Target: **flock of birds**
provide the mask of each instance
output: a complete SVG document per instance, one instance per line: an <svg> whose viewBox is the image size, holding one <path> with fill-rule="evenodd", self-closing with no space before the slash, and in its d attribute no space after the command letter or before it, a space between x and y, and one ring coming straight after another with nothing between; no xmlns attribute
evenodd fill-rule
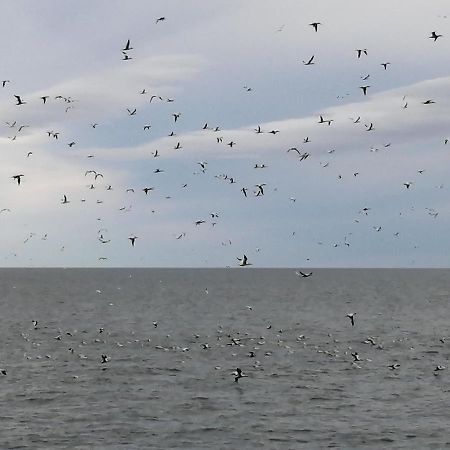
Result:
<svg viewBox="0 0 450 450"><path fill-rule="evenodd" d="M236 177L226 173L213 175L215 179L238 186L243 197L247 198L251 196L261 198L265 196L270 188L276 193L277 189L266 182L257 182L251 186L245 185ZM40 96L43 108L47 107L52 102L62 102L66 113L70 113L82 99L74 98L69 95L53 95L49 94ZM240 145L235 139L226 139L220 126L205 124L198 129L213 134L216 145L225 145L232 149ZM86 167L84 178L88 180L87 189L91 190L98 189L98 183L107 180L107 173L98 168ZM303 137L302 145L292 146L284 150L288 155L294 154L299 162L306 163L312 152L304 149L311 143L311 136ZM183 140L177 136L177 131L172 129L168 135L172 140L172 146L166 150L154 149L151 154L155 161L164 158L164 151L179 151L183 150ZM2 90L10 90L18 110L26 108L32 100L13 92L17 88L11 80L5 79L1 81ZM10 120L5 124L13 135L8 138L12 141L16 141L25 133L29 133L33 124L22 124L17 120ZM148 104L160 102L170 104L176 101L175 98L168 97L155 93L150 94L144 86L136 91L140 96L148 96ZM140 191L147 197L152 195L159 188L153 184L139 187L124 186L121 191L130 196ZM125 64L133 64L133 43L129 38L120 49ZM97 232L97 239L100 244L107 245L111 243L108 226L104 225ZM20 188L26 183L28 173L24 170L10 175L13 182ZM275 136L283 131L278 129L264 130L260 124L253 129L254 134L269 134ZM335 119L319 114L317 125L330 127L335 124ZM63 131L47 130L47 136L52 141L61 141L65 135ZM372 85L367 84L370 74L360 77L364 82L359 87L363 96L367 96ZM244 267L252 265L247 252L237 258L237 266ZM194 174L206 174L208 170L208 161L197 161L197 170ZM174 128L183 118L183 112L172 112L171 117L171 124ZM68 193L62 192L60 203L66 207L75 201ZM139 237L133 232L123 238L128 239L132 248L137 246ZM355 50L357 60L367 57L369 53L368 48L359 48ZM252 169L264 172L270 167L266 162L255 162ZM302 61L305 66L313 66L317 64L316 54L314 54ZM320 33L323 25L318 21L308 23L314 33ZM219 222L220 213L210 212L211 218L210 224L214 228ZM191 220L195 228L209 222L204 217ZM433 30L428 37L435 43L444 36ZM126 107L128 116L133 117L138 115L138 107ZM374 132L377 128L374 122L365 123L365 132ZM185 238L190 231L185 229L174 235L177 240ZM69 149L77 149L77 140L68 139L66 144ZM146 121L142 126L142 131L147 132L151 131L152 125ZM116 209L122 212L130 212L133 205L126 205ZM363 123L361 116L351 118L356 127ZM6 206L0 209L0 215L13 212L10 207ZM406 191L411 189L413 182L408 180L402 183ZM103 189L110 191L121 188L107 183ZM164 168L156 167L153 171L154 175L166 173ZM391 64L386 60L379 63L386 72ZM427 213L436 218L439 212L429 207ZM90 123L92 129L102 129L101 122ZM368 215L371 208L364 206L358 213ZM345 236L343 245L350 247L350 234ZM427 106L435 103L434 99L426 99L422 103ZM402 109L409 108L406 95L403 99ZM155 20L156 25L166 21L166 17L160 17ZM231 245L232 241L231 237L227 240L222 240L221 245ZM30 159L35 157L33 151L28 151L25 156ZM253 92L252 86L245 85L244 90L248 93ZM98 261L106 261L109 257L99 254ZM182 183L180 188L188 191L189 183ZM33 232L26 238L25 243L38 233ZM381 231L383 226L377 225L372 227L376 231ZM96 159L94 153L86 156L91 161ZM297 199L293 194L289 199L294 205ZM391 141L383 144L385 150L391 146ZM100 204L104 203L104 198L98 198L95 203ZM323 168L328 167L329 162L320 162ZM359 177L359 171L354 171L353 177ZM418 174L423 174L425 169L418 169ZM327 153L331 155L336 149L330 149ZM87 202L84 197L76 201ZM171 199L172 195L166 195L165 199ZM393 236L398 237L400 232L396 232ZM337 179L342 179L343 175L339 174ZM372 152L380 148L371 148ZM44 233L45 240L49 233ZM335 243L335 248L341 244ZM155 209L150 210L155 213Z"/></svg>

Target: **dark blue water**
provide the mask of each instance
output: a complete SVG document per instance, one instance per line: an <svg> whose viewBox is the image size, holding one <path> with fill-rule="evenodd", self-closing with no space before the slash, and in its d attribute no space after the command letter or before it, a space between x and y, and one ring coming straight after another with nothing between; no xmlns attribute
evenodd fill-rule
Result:
<svg viewBox="0 0 450 450"><path fill-rule="evenodd" d="M225 449L234 447L244 449L402 448L407 449L450 448L448 431L450 378L447 367L450 350L450 270L314 270L310 278L299 278L294 271L244 268L226 270L0 269L1 367L7 375L0 375L1 418L0 448L66 449ZM235 382L233 373L238 366L246 376ZM355 327L346 314L355 313Z"/></svg>

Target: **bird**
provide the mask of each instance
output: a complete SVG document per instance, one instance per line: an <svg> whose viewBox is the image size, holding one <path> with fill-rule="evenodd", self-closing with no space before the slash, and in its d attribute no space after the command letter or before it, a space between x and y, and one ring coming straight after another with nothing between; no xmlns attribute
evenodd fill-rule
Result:
<svg viewBox="0 0 450 450"><path fill-rule="evenodd" d="M131 111L128 107L127 110L130 116L132 115L136 115L137 109L135 108L132 110Z"/></svg>
<svg viewBox="0 0 450 450"><path fill-rule="evenodd" d="M252 264L248 262L248 259L246 255L244 254L242 258L237 258L240 262L239 266L243 267L245 266L252 265Z"/></svg>
<svg viewBox="0 0 450 450"><path fill-rule="evenodd" d="M363 54L367 55L368 53L367 54L367 49L356 49L358 60L362 55Z"/></svg>
<svg viewBox="0 0 450 450"><path fill-rule="evenodd" d="M28 103L24 101L23 101L19 95L14 95L14 97L15 97L17 101L16 105L22 105Z"/></svg>
<svg viewBox="0 0 450 450"><path fill-rule="evenodd" d="M11 177L16 180L18 185L22 184L21 183L21 180L23 176L24 178L24 174L18 174Z"/></svg>
<svg viewBox="0 0 450 450"><path fill-rule="evenodd" d="M103 364L108 362L109 361L109 357L108 359L107 355L103 354L101 356L102 360L101 363Z"/></svg>
<svg viewBox="0 0 450 450"><path fill-rule="evenodd" d="M387 70L387 66L391 64L390 62L385 62L387 63L381 63L381 64L384 68L384 70Z"/></svg>
<svg viewBox="0 0 450 450"><path fill-rule="evenodd" d="M263 187L266 186L266 183L260 183L262 184L257 184L254 186L258 188L258 190L256 194L257 195L264 195L264 192Z"/></svg>
<svg viewBox="0 0 450 450"><path fill-rule="evenodd" d="M181 113L173 113L172 115L174 118L174 119L175 124L181 115Z"/></svg>
<svg viewBox="0 0 450 450"><path fill-rule="evenodd" d="M240 368L236 368L236 371L231 374L235 376L234 381L237 382L238 382L240 378L247 377L247 375L243 374L242 370Z"/></svg>
<svg viewBox="0 0 450 450"><path fill-rule="evenodd" d="M395 370L399 368L400 366L401 365L397 363L393 363L395 364L388 365L388 368L392 369L390 370Z"/></svg>
<svg viewBox="0 0 450 450"><path fill-rule="evenodd" d="M134 248L135 244L135 240L138 238L135 236L131 236L128 238L131 242L131 244Z"/></svg>
<svg viewBox="0 0 450 450"><path fill-rule="evenodd" d="M297 275L298 276L305 277L303 278L310 277L313 273L314 272L310 272L306 273L299 270L295 272Z"/></svg>
<svg viewBox="0 0 450 450"><path fill-rule="evenodd" d="M10 82L10 80L2 80L2 87L4 88L8 82L9 84Z"/></svg>
<svg viewBox="0 0 450 450"><path fill-rule="evenodd" d="M126 44L124 48L121 50L124 52L128 51L133 49L133 47L131 47L130 40L131 39L128 39Z"/></svg>
<svg viewBox="0 0 450 450"><path fill-rule="evenodd" d="M63 195L63 198L61 202L62 204L66 204L69 203L69 202L66 195Z"/></svg>
<svg viewBox="0 0 450 450"><path fill-rule="evenodd" d="M345 316L348 317L350 320L353 327L355 324L354 319L354 315L355 317L356 313L350 313Z"/></svg>
<svg viewBox="0 0 450 450"><path fill-rule="evenodd" d="M49 97L48 94L47 96L43 96L39 97L43 100L44 105Z"/></svg>
<svg viewBox="0 0 450 450"><path fill-rule="evenodd" d="M158 23L166 20L166 18L164 17L159 17L156 21L155 23L158 24Z"/></svg>
<svg viewBox="0 0 450 450"><path fill-rule="evenodd" d="M364 95L368 94L367 93L367 89L371 86L368 85L364 85L366 86L360 86L360 89L362 89Z"/></svg>
<svg viewBox="0 0 450 450"><path fill-rule="evenodd" d="M313 62L315 55L312 55L308 61L306 63L303 59L302 61L304 65L312 65L316 63Z"/></svg>
<svg viewBox="0 0 450 450"><path fill-rule="evenodd" d="M316 33L318 30L318 26L322 24L319 22L311 22L313 23L308 24L313 27Z"/></svg>
<svg viewBox="0 0 450 450"><path fill-rule="evenodd" d="M435 33L437 32L436 31L432 31L430 36L429 37L429 38L434 40L435 43L438 38L444 36L440 34Z"/></svg>

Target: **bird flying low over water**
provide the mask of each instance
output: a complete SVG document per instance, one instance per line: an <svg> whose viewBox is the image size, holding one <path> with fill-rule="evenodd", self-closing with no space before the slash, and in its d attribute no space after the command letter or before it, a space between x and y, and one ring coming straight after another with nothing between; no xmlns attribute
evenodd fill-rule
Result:
<svg viewBox="0 0 450 450"><path fill-rule="evenodd" d="M248 259L246 255L244 254L242 258L237 258L240 263L239 265L242 267L244 266L253 265L247 261L249 260Z"/></svg>
<svg viewBox="0 0 450 450"><path fill-rule="evenodd" d="M306 273L299 270L295 272L297 275L298 276L305 277L303 278L310 277L313 273L314 272L310 272Z"/></svg>
<svg viewBox="0 0 450 450"><path fill-rule="evenodd" d="M354 315L355 317L356 313L350 313L345 316L348 317L350 320L353 327L355 324L354 319Z"/></svg>
<svg viewBox="0 0 450 450"><path fill-rule="evenodd" d="M231 374L235 376L234 381L237 382L238 382L240 378L247 377L248 377L247 375L243 374L242 370L239 368L237 368L235 372L234 372Z"/></svg>

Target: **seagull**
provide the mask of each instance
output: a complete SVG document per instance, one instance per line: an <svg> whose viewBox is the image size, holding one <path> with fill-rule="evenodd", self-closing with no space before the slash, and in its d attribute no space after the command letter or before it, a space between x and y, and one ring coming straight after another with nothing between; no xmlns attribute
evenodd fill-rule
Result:
<svg viewBox="0 0 450 450"><path fill-rule="evenodd" d="M345 316L348 317L350 320L353 327L355 325L354 320L354 316L357 314L355 313L350 313Z"/></svg>
<svg viewBox="0 0 450 450"><path fill-rule="evenodd" d="M316 64L313 61L315 55L312 55L310 59L306 62L304 60L302 61L304 65L311 65Z"/></svg>
<svg viewBox="0 0 450 450"><path fill-rule="evenodd" d="M395 370L399 368L400 366L401 365L397 363L393 363L395 364L392 364L388 366L391 370Z"/></svg>
<svg viewBox="0 0 450 450"><path fill-rule="evenodd" d="M62 204L66 204L70 202L67 200L67 196L65 195L63 195L63 198L61 202Z"/></svg>
<svg viewBox="0 0 450 450"><path fill-rule="evenodd" d="M242 258L237 258L240 262L240 264L239 265L243 267L245 266L252 265L252 264L248 262L248 259L246 255L244 254Z"/></svg>
<svg viewBox="0 0 450 450"><path fill-rule="evenodd" d="M134 248L135 242L135 241L137 238L136 236L132 236L128 238L131 242L131 244Z"/></svg>
<svg viewBox="0 0 450 450"><path fill-rule="evenodd" d="M357 53L358 60L361 56L363 52L366 56L367 54L367 49L357 49L355 50Z"/></svg>
<svg viewBox="0 0 450 450"><path fill-rule="evenodd" d="M130 46L130 39L128 39L126 45L122 50L124 52L128 51L133 49L134 48Z"/></svg>
<svg viewBox="0 0 450 450"><path fill-rule="evenodd" d="M131 115L136 115L136 111L137 111L135 107L133 110L131 110L127 108L127 110L130 116Z"/></svg>
<svg viewBox="0 0 450 450"><path fill-rule="evenodd" d="M21 105L26 104L26 102L22 100L20 96L16 95L13 96L15 97L17 101L16 105Z"/></svg>
<svg viewBox="0 0 450 450"><path fill-rule="evenodd" d="M295 272L298 275L296 276L306 277L304 278L309 277L313 274L313 272L305 273L299 270Z"/></svg>
<svg viewBox="0 0 450 450"><path fill-rule="evenodd" d="M236 371L231 374L234 375L235 375L234 381L237 382L241 378L246 377L248 376L243 374L241 369L240 368L236 368Z"/></svg>
<svg viewBox="0 0 450 450"><path fill-rule="evenodd" d="M11 177L16 180L19 186L21 183L21 178L25 176L22 174L17 174L19 175L15 175Z"/></svg>
<svg viewBox="0 0 450 450"><path fill-rule="evenodd" d="M384 68L384 70L387 70L387 66L391 64L390 62L385 62L387 63L381 63L381 64Z"/></svg>
<svg viewBox="0 0 450 450"><path fill-rule="evenodd" d="M257 195L264 195L264 192L263 187L266 186L266 183L260 183L262 184L258 184L254 186L258 188Z"/></svg>
<svg viewBox="0 0 450 450"><path fill-rule="evenodd" d="M155 23L158 24L158 23L166 20L166 19L165 17L161 17L157 19Z"/></svg>
<svg viewBox="0 0 450 450"><path fill-rule="evenodd" d="M7 85L5 84L10 82L10 80L2 80L2 87L4 87Z"/></svg>
<svg viewBox="0 0 450 450"><path fill-rule="evenodd" d="M316 33L318 30L318 26L322 24L319 22L314 22L309 24L309 25L313 27Z"/></svg>
<svg viewBox="0 0 450 450"><path fill-rule="evenodd" d="M438 34L434 31L432 31L430 36L428 37L434 40L435 43L438 38L444 36L439 34Z"/></svg>
<svg viewBox="0 0 450 450"><path fill-rule="evenodd" d="M102 360L101 363L104 364L102 363L107 363L109 361L109 357L108 359L107 355L102 354L101 356Z"/></svg>
<svg viewBox="0 0 450 450"><path fill-rule="evenodd" d="M367 85L365 86L360 86L360 87L362 90L364 95L368 94L367 93L367 89L371 86Z"/></svg>
<svg viewBox="0 0 450 450"><path fill-rule="evenodd" d="M173 113L172 115L174 118L174 122L178 122L177 121L181 115L181 113Z"/></svg>

